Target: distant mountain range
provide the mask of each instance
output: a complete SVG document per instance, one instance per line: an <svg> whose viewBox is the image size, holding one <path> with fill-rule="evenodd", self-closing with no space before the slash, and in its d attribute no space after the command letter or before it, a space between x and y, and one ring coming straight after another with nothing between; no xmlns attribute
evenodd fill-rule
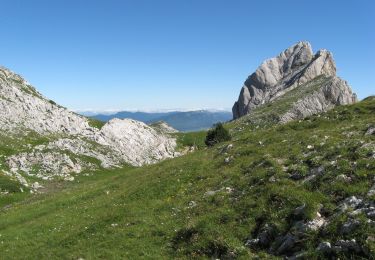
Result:
<svg viewBox="0 0 375 260"><path fill-rule="evenodd" d="M81 114L103 121L108 121L114 118L119 118L121 119L128 118L140 121L149 124L160 121L164 121L165 122L174 128L180 131L186 132L191 131L196 131L210 128L214 124L220 122L224 122L228 121L232 119L232 113L228 111L219 111L200 110L196 111L191 111L183 112L179 111L165 112L138 112L124 111L118 112L114 114L101 114L91 115L84 112Z"/></svg>

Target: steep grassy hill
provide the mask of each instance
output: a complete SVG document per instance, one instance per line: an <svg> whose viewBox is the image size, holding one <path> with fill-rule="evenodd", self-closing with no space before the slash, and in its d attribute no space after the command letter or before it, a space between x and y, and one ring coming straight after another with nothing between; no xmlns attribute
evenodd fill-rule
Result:
<svg viewBox="0 0 375 260"><path fill-rule="evenodd" d="M196 258L247 259L256 257L268 259L294 255L300 252L306 260L332 256L343 258L371 258L375 252L375 235L374 215L368 214L375 198L375 191L371 192L375 183L375 138L372 132L375 125L375 98L371 97L354 105L338 107L330 112L282 125L274 124L252 124L245 118L227 124L232 136L232 141L206 149L203 144L204 132L180 134L180 145L196 144L198 149L181 157L167 160L157 164L140 168L126 168L80 175L73 183L55 181L43 194L22 198L16 203L6 203L6 195L1 195L2 207L0 214L0 259L53 259L57 258L74 259L112 258L145 259ZM330 242L334 249L324 255L325 251L316 249L321 242ZM316 229L305 228L318 218L324 220L324 224ZM264 243L254 242L262 234L267 234Z"/></svg>

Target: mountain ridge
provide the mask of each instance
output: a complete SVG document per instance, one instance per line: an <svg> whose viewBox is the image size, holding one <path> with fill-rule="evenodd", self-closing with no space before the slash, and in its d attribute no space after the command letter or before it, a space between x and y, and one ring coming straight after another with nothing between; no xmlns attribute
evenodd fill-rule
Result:
<svg viewBox="0 0 375 260"><path fill-rule="evenodd" d="M225 111L197 110L192 111L181 111L159 112L152 113L148 112L142 112L138 111L134 112L130 111L121 111L114 114L109 115L105 115L101 114L91 116L91 117L105 122L111 119L116 118L128 118L138 120L148 124L151 124L160 121L164 121L172 127L180 131L197 131L207 129L211 127L216 123L229 121L231 118L231 112Z"/></svg>

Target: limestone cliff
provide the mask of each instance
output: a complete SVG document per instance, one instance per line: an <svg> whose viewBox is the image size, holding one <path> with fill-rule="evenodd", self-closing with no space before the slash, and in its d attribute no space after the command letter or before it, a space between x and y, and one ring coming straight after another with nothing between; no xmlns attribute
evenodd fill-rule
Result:
<svg viewBox="0 0 375 260"><path fill-rule="evenodd" d="M322 112L336 105L347 104L356 102L356 95L352 93L351 89L347 83L336 76L336 66L331 53L326 50L320 50L314 55L310 43L306 42L300 42L285 50L276 57L267 60L262 63L253 74L248 77L241 90L238 100L234 105L232 110L234 120L250 113L256 108L264 104L272 102L292 90L310 82L319 76L323 76L327 78L333 78L334 83L329 87L325 86L323 90L317 92L317 97L311 97L301 102L283 118L284 121L299 118L313 114L317 112Z"/></svg>

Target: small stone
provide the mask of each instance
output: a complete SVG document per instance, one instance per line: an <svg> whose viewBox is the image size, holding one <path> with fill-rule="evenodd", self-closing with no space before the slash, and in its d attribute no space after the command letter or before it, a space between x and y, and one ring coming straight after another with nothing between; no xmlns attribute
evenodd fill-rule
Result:
<svg viewBox="0 0 375 260"><path fill-rule="evenodd" d="M31 188L35 191L41 188L42 188L44 187L37 182L34 182L31 186Z"/></svg>
<svg viewBox="0 0 375 260"><path fill-rule="evenodd" d="M373 185L370 189L367 194L368 197L372 197L371 196L375 195L375 185Z"/></svg>
<svg viewBox="0 0 375 260"><path fill-rule="evenodd" d="M230 187L226 187L225 189L227 193L231 193L235 190L234 189Z"/></svg>
<svg viewBox="0 0 375 260"><path fill-rule="evenodd" d="M352 179L350 177L343 174L341 174L337 176L336 179L340 181L347 182L351 182Z"/></svg>
<svg viewBox="0 0 375 260"><path fill-rule="evenodd" d="M222 155L224 153L230 152L229 151L233 148L233 144L230 144L226 146L221 150Z"/></svg>
<svg viewBox="0 0 375 260"><path fill-rule="evenodd" d="M365 134L366 135L375 135L375 127L372 126L368 128Z"/></svg>
<svg viewBox="0 0 375 260"><path fill-rule="evenodd" d="M318 245L317 250L318 251L324 254L328 254L330 253L332 249L331 244L330 242L322 242Z"/></svg>
<svg viewBox="0 0 375 260"><path fill-rule="evenodd" d="M250 239L246 241L245 246L250 247L248 248L253 248L259 245L259 239L257 238L253 239Z"/></svg>
<svg viewBox="0 0 375 260"><path fill-rule="evenodd" d="M276 182L276 178L273 176L272 175L269 179L269 182L273 182L271 183Z"/></svg>
<svg viewBox="0 0 375 260"><path fill-rule="evenodd" d="M357 243L355 239L350 239L352 240L340 240L337 242L336 243L334 247L333 246L334 251L339 252L352 252L359 253L363 250L362 249Z"/></svg>
<svg viewBox="0 0 375 260"><path fill-rule="evenodd" d="M355 209L362 204L362 199L360 199L354 196L352 196L347 198L340 204L339 208L341 212L343 212L349 209L349 208L354 209Z"/></svg>
<svg viewBox="0 0 375 260"><path fill-rule="evenodd" d="M353 232L353 230L354 230L360 226L360 222L357 220L350 219L345 223L344 223L340 230L341 234L349 234Z"/></svg>
<svg viewBox="0 0 375 260"><path fill-rule="evenodd" d="M366 214L368 218L375 220L375 210L373 210L371 211Z"/></svg>
<svg viewBox="0 0 375 260"><path fill-rule="evenodd" d="M193 208L197 206L197 203L195 201L191 201L188 203L188 207L191 208Z"/></svg>
<svg viewBox="0 0 375 260"><path fill-rule="evenodd" d="M360 208L358 209L357 209L353 211L348 213L349 216L354 217L364 212L365 210L364 208Z"/></svg>

